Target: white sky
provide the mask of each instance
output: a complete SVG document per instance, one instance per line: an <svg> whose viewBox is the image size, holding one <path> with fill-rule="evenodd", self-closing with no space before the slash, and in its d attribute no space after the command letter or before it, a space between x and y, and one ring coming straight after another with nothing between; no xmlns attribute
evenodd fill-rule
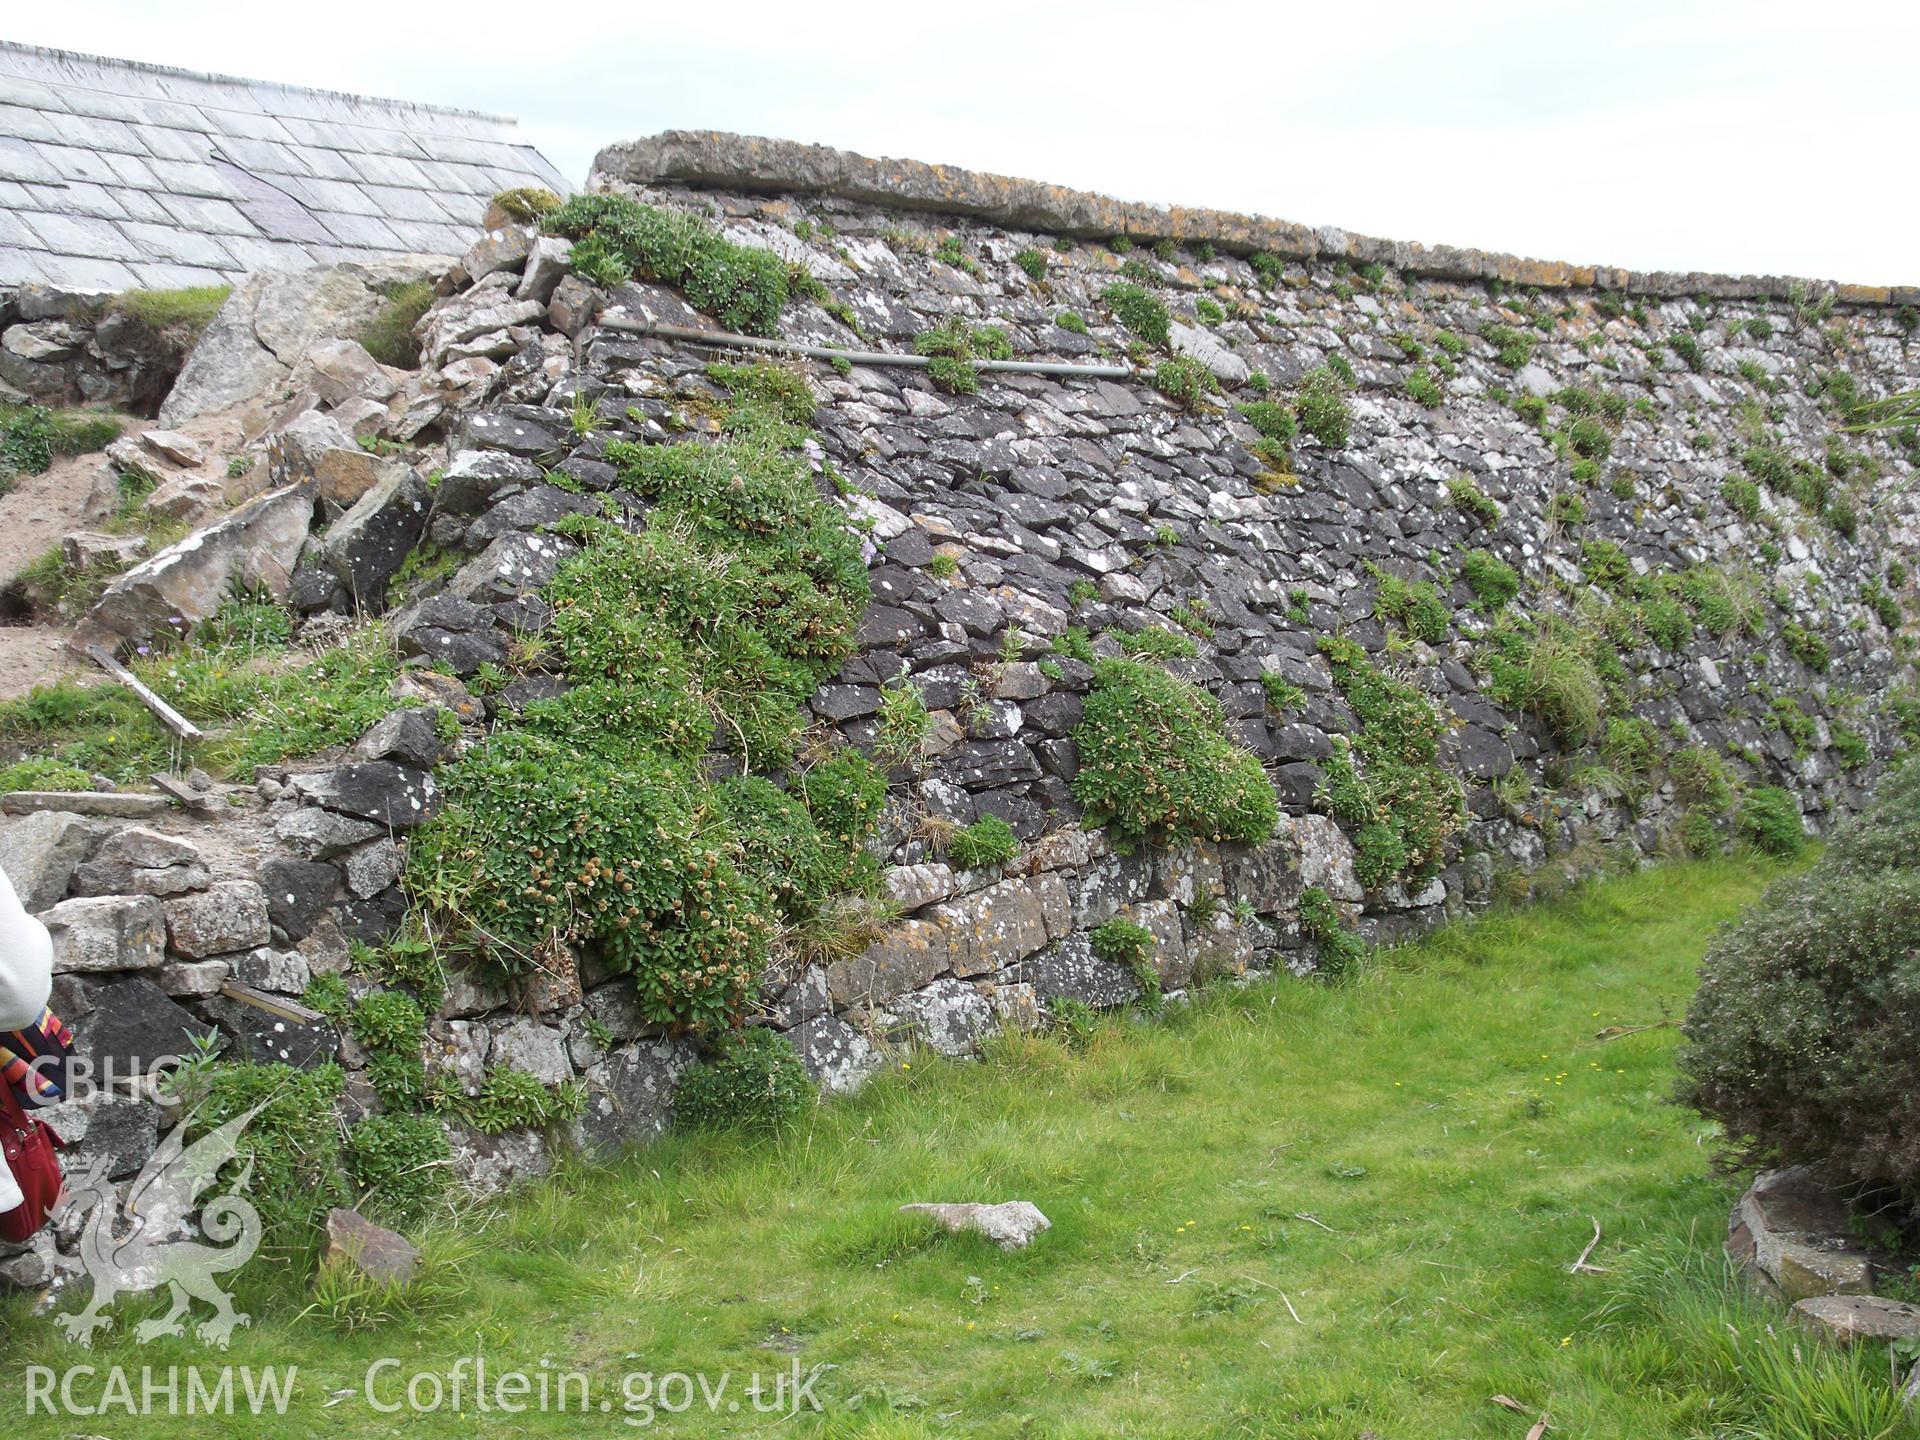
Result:
<svg viewBox="0 0 1920 1440"><path fill-rule="evenodd" d="M1042 0L654 3L349 0L286 4L263 0L69 0L33 8L17 0L0 26L7 39L253 77L516 114L534 143L578 183L601 145L670 128L722 128L1026 176L1131 198L1216 206L1384 236L1634 267L1799 274L1869 283L1920 283L1920 5L1913 0L1672 0L1331 3L1046 3Z"/></svg>

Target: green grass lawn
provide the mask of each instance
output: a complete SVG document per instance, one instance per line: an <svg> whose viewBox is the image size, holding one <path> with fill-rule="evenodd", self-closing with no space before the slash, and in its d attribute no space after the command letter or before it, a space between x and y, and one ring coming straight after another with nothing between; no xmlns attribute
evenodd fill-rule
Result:
<svg viewBox="0 0 1920 1440"><path fill-rule="evenodd" d="M1677 1032L1668 1026L1601 1040L1610 1027L1660 1026L1681 1016L1706 939L1778 871L1759 862L1724 861L1648 871L1430 938L1343 986L1269 979L1151 1019L1115 1016L1079 1052L1050 1037L1009 1038L985 1064L905 1064L778 1143L676 1137L613 1168L581 1167L474 1214L434 1241L436 1301L351 1332L259 1278L242 1300L257 1316L225 1358L233 1364L299 1366L296 1399L285 1418L38 1420L43 1432L118 1436L619 1434L625 1372L731 1372L736 1399L748 1373L830 1364L814 1391L827 1407L776 1427L783 1434L1402 1437L1522 1437L1543 1412L1558 1436L1655 1438L1900 1436L1884 1352L1846 1355L1804 1342L1726 1281L1718 1251L1734 1187L1709 1172L1710 1138L1697 1118L1667 1104ZM397 1396L404 1376L478 1352L493 1370L581 1369L609 1415L377 1414L361 1390L368 1363L392 1355L378 1398ZM21 1419L23 1366L218 1364L193 1340L138 1346L125 1337L137 1305L88 1356L14 1304L0 1413ZM1032 1199L1054 1227L1022 1255L928 1232L894 1210L912 1199ZM668 1434L775 1431L775 1417L730 1412L654 1416ZM1569 1273L1599 1222L1598 1273Z"/></svg>

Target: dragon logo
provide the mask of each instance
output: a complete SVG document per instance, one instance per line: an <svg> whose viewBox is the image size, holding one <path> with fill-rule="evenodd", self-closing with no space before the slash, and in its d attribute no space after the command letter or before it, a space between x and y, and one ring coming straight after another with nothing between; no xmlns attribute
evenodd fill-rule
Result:
<svg viewBox="0 0 1920 1440"><path fill-rule="evenodd" d="M140 1343L182 1334L192 1298L214 1306L215 1314L197 1325L197 1334L208 1343L225 1349L235 1328L250 1323L249 1315L238 1312L215 1277L248 1263L261 1241L262 1223L254 1205L242 1195L251 1180L251 1157L228 1188L201 1204L200 1197L239 1154L239 1138L263 1106L256 1106L188 1144L185 1137L192 1116L185 1116L168 1132L121 1202L98 1162L71 1186L57 1213L63 1216L91 1208L79 1244L79 1268L94 1284L86 1309L55 1318L71 1339L88 1346L96 1332L113 1324L106 1311L118 1295L169 1289L172 1303L167 1315L140 1323L135 1332ZM198 1209L197 1233L216 1244L199 1243L193 1219Z"/></svg>

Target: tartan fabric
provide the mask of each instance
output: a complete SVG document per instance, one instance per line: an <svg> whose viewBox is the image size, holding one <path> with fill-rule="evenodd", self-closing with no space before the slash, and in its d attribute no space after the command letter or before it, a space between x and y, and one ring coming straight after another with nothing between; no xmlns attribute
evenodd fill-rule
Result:
<svg viewBox="0 0 1920 1440"><path fill-rule="evenodd" d="M30 1110L56 1104L65 1097L68 1085L68 1061L74 1033L49 1009L44 1009L34 1024L22 1030L0 1033L0 1079L10 1086L23 1109Z"/></svg>

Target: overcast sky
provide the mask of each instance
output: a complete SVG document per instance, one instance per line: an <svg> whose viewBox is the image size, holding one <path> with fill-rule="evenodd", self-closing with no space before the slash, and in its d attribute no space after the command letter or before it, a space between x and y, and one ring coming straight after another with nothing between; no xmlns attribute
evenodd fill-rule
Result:
<svg viewBox="0 0 1920 1440"><path fill-rule="evenodd" d="M1798 0L1388 3L1049 3L1005 0L696 4L371 0L285 5L252 0L70 0L35 7L18 0L0 27L8 39L253 77L515 114L537 146L578 183L600 145L669 128L720 128L1009 173L1140 199L1217 206L1389 237L1647 268L1800 274L1870 283L1920 282L1920 4Z"/></svg>

